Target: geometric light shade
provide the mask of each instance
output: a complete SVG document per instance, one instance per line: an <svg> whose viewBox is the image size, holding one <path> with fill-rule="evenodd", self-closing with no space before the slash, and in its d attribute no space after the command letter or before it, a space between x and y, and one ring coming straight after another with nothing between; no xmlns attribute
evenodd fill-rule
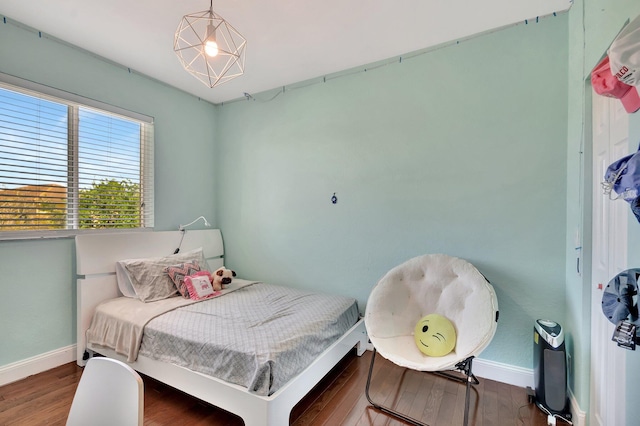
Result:
<svg viewBox="0 0 640 426"><path fill-rule="evenodd" d="M174 41L174 50L185 69L211 88L224 83L243 74L245 57L246 39L222 17L212 10L212 0L210 10L184 15L176 31Z"/></svg>

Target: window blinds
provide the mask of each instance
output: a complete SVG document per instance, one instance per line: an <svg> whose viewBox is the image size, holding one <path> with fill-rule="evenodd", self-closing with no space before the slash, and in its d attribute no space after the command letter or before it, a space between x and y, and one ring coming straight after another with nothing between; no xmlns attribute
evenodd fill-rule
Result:
<svg viewBox="0 0 640 426"><path fill-rule="evenodd" d="M153 227L153 120L146 121L45 94L0 83L0 238L12 231L50 231L88 229L136 228Z"/></svg>

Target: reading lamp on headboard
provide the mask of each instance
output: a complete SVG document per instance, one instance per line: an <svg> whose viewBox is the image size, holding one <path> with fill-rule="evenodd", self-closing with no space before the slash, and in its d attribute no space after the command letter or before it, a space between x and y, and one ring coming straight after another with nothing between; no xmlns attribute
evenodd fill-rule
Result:
<svg viewBox="0 0 640 426"><path fill-rule="evenodd" d="M182 232L180 242L174 253L175 254L179 253L184 236L186 232L186 228L194 224L198 221L202 219L204 221L204 225L207 227L211 227L211 225L204 216L200 216L191 222L185 225L179 225L179 226L178 230Z"/></svg>

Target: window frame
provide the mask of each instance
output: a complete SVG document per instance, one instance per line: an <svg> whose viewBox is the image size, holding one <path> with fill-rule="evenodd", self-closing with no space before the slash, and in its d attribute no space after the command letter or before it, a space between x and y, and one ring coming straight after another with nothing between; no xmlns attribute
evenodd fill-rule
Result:
<svg viewBox="0 0 640 426"><path fill-rule="evenodd" d="M38 83L0 72L0 88L9 90L66 105L68 110L68 143L67 166L68 179L67 188L67 225L76 226L70 229L31 230L11 231L0 231L0 241L51 238L66 238L85 233L111 233L139 231L154 231L154 117L135 112ZM111 115L120 116L124 119L137 121L141 123L140 146L140 153L141 161L140 165L141 189L143 204L141 211L143 226L134 228L111 228L83 229L79 228L79 217L77 213L78 197L78 163L79 143L78 116L80 108L84 108Z"/></svg>

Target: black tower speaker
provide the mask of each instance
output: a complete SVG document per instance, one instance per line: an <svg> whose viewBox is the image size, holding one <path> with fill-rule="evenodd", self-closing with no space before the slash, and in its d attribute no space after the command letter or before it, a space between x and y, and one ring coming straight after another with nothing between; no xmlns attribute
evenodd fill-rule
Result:
<svg viewBox="0 0 640 426"><path fill-rule="evenodd" d="M535 398L536 405L546 414L567 419L571 417L569 410L569 401L567 391L567 379L566 356L563 330L559 324L553 321L537 319L534 326L534 364Z"/></svg>

